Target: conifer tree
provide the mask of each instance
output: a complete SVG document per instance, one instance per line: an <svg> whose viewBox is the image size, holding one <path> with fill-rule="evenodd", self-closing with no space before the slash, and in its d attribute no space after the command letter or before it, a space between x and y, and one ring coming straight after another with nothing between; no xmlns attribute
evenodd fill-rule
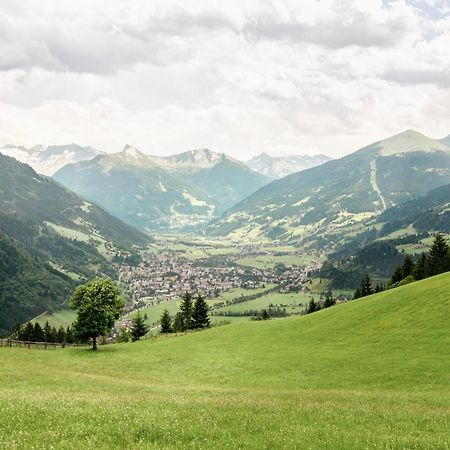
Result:
<svg viewBox="0 0 450 450"><path fill-rule="evenodd" d="M66 333L63 327L64 326L60 326L60 327L57 332L57 341L58 343L62 343L66 342Z"/></svg>
<svg viewBox="0 0 450 450"><path fill-rule="evenodd" d="M173 324L173 331L176 332L180 332L185 331L184 318L183 313L181 312L177 312L174 319Z"/></svg>
<svg viewBox="0 0 450 450"><path fill-rule="evenodd" d="M263 309L261 312L261 319L264 320L269 320L270 318L268 313L266 309Z"/></svg>
<svg viewBox="0 0 450 450"><path fill-rule="evenodd" d="M426 276L433 276L450 270L450 263L449 248L445 240L441 235L437 234L434 241L429 253L426 264L426 271L425 269Z"/></svg>
<svg viewBox="0 0 450 450"><path fill-rule="evenodd" d="M44 333L44 338L46 342L52 342L52 330L50 325L48 321L46 321L46 322L43 329Z"/></svg>
<svg viewBox="0 0 450 450"><path fill-rule="evenodd" d="M24 328L20 340L25 341L33 341L34 333L34 327L32 323L30 322L28 322Z"/></svg>
<svg viewBox="0 0 450 450"><path fill-rule="evenodd" d="M13 340L21 340L21 336L23 332L23 328L20 322L17 322L10 334L10 338Z"/></svg>
<svg viewBox="0 0 450 450"><path fill-rule="evenodd" d="M192 322L193 302L192 297L190 293L186 291L182 298L181 304L180 305L180 309L183 315L183 322L184 330L193 328L192 327Z"/></svg>
<svg viewBox="0 0 450 450"><path fill-rule="evenodd" d="M404 277L404 275L403 270L401 266L398 266L395 270L392 276L390 282L390 286L395 285L401 281Z"/></svg>
<svg viewBox="0 0 450 450"><path fill-rule="evenodd" d="M164 309L163 313L161 316L160 322L161 328L161 333L164 334L171 333L172 331L172 323L170 315L167 309Z"/></svg>
<svg viewBox="0 0 450 450"><path fill-rule="evenodd" d="M139 312L138 312L134 318L133 316L131 330L130 329L132 341L136 341L138 340L142 337L146 335L149 330L149 326L146 324L144 319Z"/></svg>
<svg viewBox="0 0 450 450"><path fill-rule="evenodd" d="M426 273L427 257L425 253L422 253L421 256L415 265L413 275L416 280L420 280L424 278Z"/></svg>
<svg viewBox="0 0 450 450"><path fill-rule="evenodd" d="M68 343L70 344L75 342L75 339L73 331L71 327L69 325L66 330L66 343Z"/></svg>
<svg viewBox="0 0 450 450"><path fill-rule="evenodd" d="M210 320L208 316L208 312L209 308L204 298L199 294L198 295L193 306L192 317L192 328L197 329L202 328L209 327L210 323Z"/></svg>
<svg viewBox="0 0 450 450"><path fill-rule="evenodd" d="M316 311L320 310L320 307L315 301L313 297L310 301L306 310L306 314L310 314Z"/></svg>
<svg viewBox="0 0 450 450"><path fill-rule="evenodd" d="M44 332L41 326L37 321L34 325L33 336L32 340L35 342L44 342L45 339Z"/></svg>
<svg viewBox="0 0 450 450"><path fill-rule="evenodd" d="M332 294L331 293L327 293L324 303L324 308L327 308L332 306L335 305L336 301L332 296Z"/></svg>
<svg viewBox="0 0 450 450"><path fill-rule="evenodd" d="M125 343L130 341L131 336L129 331L124 327L120 327L117 338L117 342L121 343Z"/></svg>
<svg viewBox="0 0 450 450"><path fill-rule="evenodd" d="M360 290L361 296L362 297L367 296L373 294L372 283L370 276L367 274L362 281Z"/></svg>
<svg viewBox="0 0 450 450"><path fill-rule="evenodd" d="M403 278L405 278L413 274L414 264L414 263L410 255L406 255L405 258L402 268Z"/></svg>

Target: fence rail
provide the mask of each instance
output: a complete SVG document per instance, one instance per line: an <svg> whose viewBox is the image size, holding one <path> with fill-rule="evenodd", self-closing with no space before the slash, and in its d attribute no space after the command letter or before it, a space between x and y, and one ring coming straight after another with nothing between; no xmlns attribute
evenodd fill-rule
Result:
<svg viewBox="0 0 450 450"><path fill-rule="evenodd" d="M8 348L16 347L29 348L29 349L33 348L50 349L62 348L75 347L83 347L90 346L90 344L68 343L61 343L39 342L25 341L21 341L10 339L0 339L0 347L10 347Z"/></svg>

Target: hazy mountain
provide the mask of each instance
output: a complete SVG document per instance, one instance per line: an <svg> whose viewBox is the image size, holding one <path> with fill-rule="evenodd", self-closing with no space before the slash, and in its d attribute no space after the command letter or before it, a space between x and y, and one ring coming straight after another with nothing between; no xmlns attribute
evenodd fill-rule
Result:
<svg viewBox="0 0 450 450"><path fill-rule="evenodd" d="M207 223L214 217L255 191L268 182L267 178L250 170L242 163L226 156L206 149L191 151L169 157L158 157L144 154L133 147L127 145L121 153L100 155L91 160L65 166L54 175L55 179L86 198L97 203L121 219L144 230L172 229L185 229Z"/></svg>
<svg viewBox="0 0 450 450"><path fill-rule="evenodd" d="M67 299L67 295L77 282L98 275L116 276L110 261L118 251L144 245L148 242L149 238L142 233L117 219L96 206L84 200L49 178L37 174L32 168L9 157L0 154L0 251L0 317L7 316L0 324L0 333L4 332L13 322L26 320L50 307L60 306Z"/></svg>
<svg viewBox="0 0 450 450"><path fill-rule="evenodd" d="M448 136L440 140L440 142L444 144L445 145L450 146L450 135L448 135Z"/></svg>
<svg viewBox="0 0 450 450"><path fill-rule="evenodd" d="M68 164L90 159L103 153L91 147L82 147L76 144L69 144L67 145L54 145L50 146L38 145L28 148L21 146L6 145L0 148L0 153L14 158L21 162L28 164L37 172L43 174L51 176L62 167Z"/></svg>
<svg viewBox="0 0 450 450"><path fill-rule="evenodd" d="M320 165L333 159L333 158L322 154L316 155L299 155L281 156L277 157L271 156L266 153L261 153L246 162L247 166L251 168L254 171L262 174L272 179L278 179L294 173Z"/></svg>
<svg viewBox="0 0 450 450"><path fill-rule="evenodd" d="M389 208L425 194L435 188L450 183L450 147L411 130L382 141L374 143L350 155L275 181L262 188L225 213L223 217L209 228L210 234L231 235L242 238L277 238L327 245L335 242L343 236L356 234L364 230L364 222Z"/></svg>

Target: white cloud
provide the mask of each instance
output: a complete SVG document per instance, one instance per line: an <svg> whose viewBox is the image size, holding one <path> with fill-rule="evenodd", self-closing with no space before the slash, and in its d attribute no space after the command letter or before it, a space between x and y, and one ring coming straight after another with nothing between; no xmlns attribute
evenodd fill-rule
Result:
<svg viewBox="0 0 450 450"><path fill-rule="evenodd" d="M0 141L21 144L77 142L110 151L117 151L126 143L131 143L150 153L163 154L206 146L244 158L261 151L278 152L322 152L334 155L347 153L370 142L407 128L414 128L437 137L450 133L450 103L442 100L450 97L450 19L446 14L445 2L437 0L418 1L344 0L250 0L244 3L188 0L143 1L93 0L89 2L47 0L43 2L4 0L0 5Z"/></svg>

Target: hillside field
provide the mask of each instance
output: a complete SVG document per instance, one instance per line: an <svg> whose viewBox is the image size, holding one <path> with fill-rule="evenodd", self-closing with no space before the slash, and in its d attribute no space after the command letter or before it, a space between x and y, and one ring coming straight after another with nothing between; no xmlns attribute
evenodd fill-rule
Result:
<svg viewBox="0 0 450 450"><path fill-rule="evenodd" d="M327 449L402 448L449 449L450 381L450 273L365 298L342 304L307 316L261 322L245 322L181 336L162 337L135 343L103 346L96 353L86 349L36 350L0 348L1 379L0 388L0 448L83 448L100 449L123 448L231 448L271 449L276 448Z"/></svg>

